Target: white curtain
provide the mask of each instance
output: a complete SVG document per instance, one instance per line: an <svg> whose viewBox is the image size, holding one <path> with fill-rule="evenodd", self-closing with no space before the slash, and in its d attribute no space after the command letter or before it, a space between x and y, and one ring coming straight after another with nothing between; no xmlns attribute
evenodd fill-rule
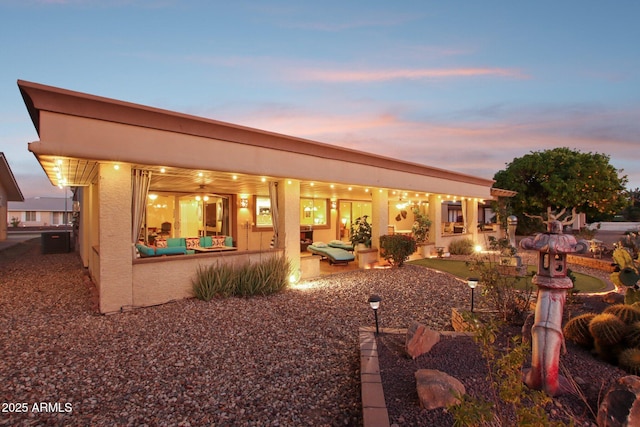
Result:
<svg viewBox="0 0 640 427"><path fill-rule="evenodd" d="M151 171L133 169L132 174L132 238L133 256L135 259L135 245L138 241L140 230L143 224L145 214L147 199L151 178Z"/></svg>
<svg viewBox="0 0 640 427"><path fill-rule="evenodd" d="M467 200L463 198L461 201L462 212L463 222L463 233L466 233L468 230L468 214L467 210L468 206Z"/></svg>
<svg viewBox="0 0 640 427"><path fill-rule="evenodd" d="M279 247L279 237L278 222L279 218L278 207L278 182L269 182L269 186L270 206L273 228L274 234L271 243L271 248L275 248Z"/></svg>

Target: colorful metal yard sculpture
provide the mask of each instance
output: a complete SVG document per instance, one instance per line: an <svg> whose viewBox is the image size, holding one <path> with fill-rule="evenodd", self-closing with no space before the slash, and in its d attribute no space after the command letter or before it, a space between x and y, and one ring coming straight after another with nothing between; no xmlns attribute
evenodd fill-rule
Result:
<svg viewBox="0 0 640 427"><path fill-rule="evenodd" d="M567 274L566 254L587 252L588 246L586 241L578 241L571 235L562 234L563 223L551 217L547 224L548 231L522 240L519 245L524 249L538 251L538 267L537 272L532 281L538 288L538 293L534 324L532 328L532 368L525 373L524 382L532 389L543 390L550 395L554 396L561 393L561 377L559 373L559 360L560 350L563 344L562 319L567 290L574 286Z"/></svg>

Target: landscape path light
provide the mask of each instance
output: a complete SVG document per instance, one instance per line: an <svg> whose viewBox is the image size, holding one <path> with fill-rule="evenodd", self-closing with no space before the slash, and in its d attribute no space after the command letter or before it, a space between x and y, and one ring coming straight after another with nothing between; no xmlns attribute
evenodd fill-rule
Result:
<svg viewBox="0 0 640 427"><path fill-rule="evenodd" d="M469 278L468 277L467 282L468 285L471 290L471 313L473 313L474 309L474 291L476 287L478 284L478 279L476 278Z"/></svg>
<svg viewBox="0 0 640 427"><path fill-rule="evenodd" d="M378 320L377 311L379 308L381 300L381 297L377 295L371 295L368 300L369 303L374 312L376 331L376 335L380 334L379 333L379 331Z"/></svg>

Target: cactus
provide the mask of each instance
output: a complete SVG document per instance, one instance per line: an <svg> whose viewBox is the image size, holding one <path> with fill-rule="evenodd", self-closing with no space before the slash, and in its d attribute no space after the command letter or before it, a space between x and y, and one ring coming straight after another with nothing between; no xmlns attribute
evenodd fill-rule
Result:
<svg viewBox="0 0 640 427"><path fill-rule="evenodd" d="M627 347L632 348L636 348L640 349L640 322L635 322L627 327L627 332L626 330L625 336L623 340Z"/></svg>
<svg viewBox="0 0 640 427"><path fill-rule="evenodd" d="M617 365L619 355L625 348L622 343L617 344L613 345L604 345L594 340L594 351L597 356L602 360L613 365Z"/></svg>
<svg viewBox="0 0 640 427"><path fill-rule="evenodd" d="M591 348L593 345L593 338L589 330L589 324L596 314L592 313L585 313L569 320L565 325L563 329L564 336L568 340L586 348Z"/></svg>
<svg viewBox="0 0 640 427"><path fill-rule="evenodd" d="M630 325L636 322L640 321L640 309L636 308L636 306L625 304L616 304L606 308L602 313L608 313L612 314L616 316L626 324Z"/></svg>
<svg viewBox="0 0 640 427"><path fill-rule="evenodd" d="M637 303L640 303L640 290L630 287L626 290L624 298L624 303L629 305L633 305Z"/></svg>
<svg viewBox="0 0 640 427"><path fill-rule="evenodd" d="M612 346L618 344L624 336L626 328L625 323L616 316L609 313L602 313L595 316L591 321L589 325L589 330L595 341L600 347Z"/></svg>
<svg viewBox="0 0 640 427"><path fill-rule="evenodd" d="M623 351L619 354L618 359L618 363L621 368L633 375L640 375L640 349L631 348Z"/></svg>

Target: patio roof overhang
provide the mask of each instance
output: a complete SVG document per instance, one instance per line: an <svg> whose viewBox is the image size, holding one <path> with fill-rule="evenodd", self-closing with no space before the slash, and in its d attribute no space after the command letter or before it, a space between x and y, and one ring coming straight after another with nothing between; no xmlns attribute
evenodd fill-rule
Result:
<svg viewBox="0 0 640 427"><path fill-rule="evenodd" d="M85 186L96 180L99 163L127 163L156 171L153 184L160 188L182 188L186 191L196 191L199 185L215 183L231 192L255 194L266 194L264 179L295 179L301 181L301 195L307 197L356 198L349 192L378 188L402 194L437 194L484 199L493 198L489 190L494 181L460 173L357 151L317 142L178 113L19 80L18 85L41 140L29 144L29 149L33 152L54 185ZM165 177L160 172L161 168L165 169Z"/></svg>

